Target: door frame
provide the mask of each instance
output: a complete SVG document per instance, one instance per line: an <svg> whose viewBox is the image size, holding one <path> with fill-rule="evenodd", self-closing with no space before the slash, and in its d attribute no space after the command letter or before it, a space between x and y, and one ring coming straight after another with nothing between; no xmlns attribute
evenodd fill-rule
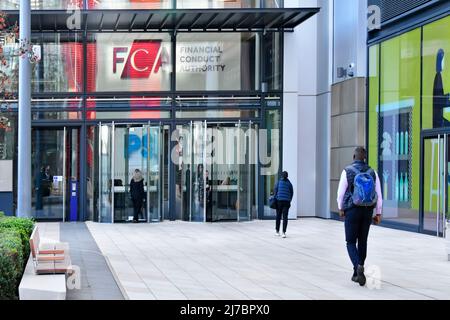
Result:
<svg viewBox="0 0 450 320"><path fill-rule="evenodd" d="M184 121L180 120L173 123L172 132L180 126L188 126L191 133L189 138L194 139L192 131L196 123L202 125L204 131L204 139L208 139L206 133L208 129L215 126L234 127L245 124L249 125L249 129L252 128L258 130L260 129L260 123L252 119L238 120L216 119L204 120L194 120L188 119ZM249 197L250 206L248 214L248 219L243 219L242 221L253 221L253 205L256 206L256 218L259 219L261 210L260 201L262 198L258 193L263 182L259 174L260 167L259 156L259 144L257 143L259 140L259 130L256 135L256 141L252 141L250 136L250 143L256 143L256 148L254 157L256 162L254 165L254 177L248 176L250 186L254 182L253 194L255 194L254 199L254 204L252 205L253 197ZM173 179L173 183L169 185L169 193L174 201L170 201L170 206L169 211L171 216L171 220L175 220L176 213L176 188L177 188L175 180L176 164L171 162L170 167ZM203 199L203 222L207 222L206 211L206 187L204 190L205 193ZM203 152L203 158L205 165L207 162L206 148ZM237 209L237 215L236 222L241 222L240 212ZM176 141L172 141L170 152L176 145ZM206 164L204 167L204 175L206 171ZM211 222L217 222L213 218ZM211 179L213 176L213 172L211 172ZM193 169L191 165L191 174ZM250 167L253 164L249 163ZM188 142L192 143L193 141Z"/></svg>
<svg viewBox="0 0 450 320"><path fill-rule="evenodd" d="M444 144L442 149L444 153L443 158L444 160L444 177L448 177L449 173L448 167L445 163L449 163L448 152L450 146L448 142L450 138L450 129L431 129L429 130L422 130L420 138L420 172L419 193L420 197L419 202L419 232L425 234L441 237L445 237L446 230L445 229L445 218L448 211L448 198L449 196L447 188L444 188L444 207L443 209L439 203L438 209L439 213L436 218L437 230L435 231L425 230L424 221L425 216L424 207L425 190L424 186L425 164L425 141L432 139L442 139ZM438 150L438 161L440 164L441 158L440 153L441 148L439 143ZM442 224L442 232L439 231L439 225ZM441 170L438 168L438 176ZM439 188L440 184L440 178L439 181ZM440 218L443 221L439 221Z"/></svg>
<svg viewBox="0 0 450 320"><path fill-rule="evenodd" d="M124 128L141 127L146 129L147 141L147 146L149 146L150 140L150 129L156 127L160 127L158 146L159 150L160 176L158 181L159 193L158 200L159 218L159 222L162 221L164 214L164 173L161 168L164 166L162 154L163 154L162 146L164 127L168 124L162 121L138 121L108 120L106 121L100 121L90 124L92 126L96 126L99 131L101 127L106 126L111 127L111 171L114 171L115 167L114 158L116 152L115 137L116 129L119 127ZM147 182L146 203L146 213L147 211L146 223L151 223L151 220L149 206L149 169L148 167L150 163L150 151L148 151L147 162L147 171L145 175L145 178ZM112 224L116 223L115 218L114 195L113 191L111 205L111 222ZM100 167L101 165L99 154L96 155ZM100 213L96 222L101 223ZM94 137L100 141L100 130L99 133L99 137ZM111 172L111 180L114 181L114 179ZM101 171L101 166L99 169L98 175ZM114 183L112 183L112 188L114 188ZM100 183L100 179L98 176L97 178ZM169 181L170 179L170 170L169 172ZM99 192L99 198L101 195Z"/></svg>
<svg viewBox="0 0 450 320"><path fill-rule="evenodd" d="M79 178L78 195L78 206L77 221L85 221L86 197L85 166L83 159L86 159L86 147L84 142L86 137L85 128L80 122L69 123L53 122L55 123L47 122L33 122L31 130L61 130L66 134L68 130L78 129L79 135L79 158L78 162L79 166L78 171ZM67 214L65 207L68 199L69 191L68 187L70 182L64 181L65 188L64 207L62 215L62 219L57 220L64 222L71 220L66 218ZM65 155L65 161L67 161L67 155ZM64 136L64 140L68 137ZM65 172L66 176L67 172Z"/></svg>

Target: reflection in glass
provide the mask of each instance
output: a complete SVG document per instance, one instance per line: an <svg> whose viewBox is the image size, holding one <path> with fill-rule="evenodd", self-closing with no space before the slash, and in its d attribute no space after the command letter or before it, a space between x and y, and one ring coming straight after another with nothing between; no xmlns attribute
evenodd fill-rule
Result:
<svg viewBox="0 0 450 320"><path fill-rule="evenodd" d="M422 98L422 121L423 129L450 127L450 36L448 30L450 30L450 16L446 17L423 27L422 89L423 93Z"/></svg>
<svg viewBox="0 0 450 320"><path fill-rule="evenodd" d="M17 114L10 112L0 112L0 160L13 160L16 146Z"/></svg>
<svg viewBox="0 0 450 320"><path fill-rule="evenodd" d="M87 8L90 9L172 9L172 0L87 0Z"/></svg>
<svg viewBox="0 0 450 320"><path fill-rule="evenodd" d="M444 188L447 188L446 193L448 195L450 183L449 177L444 178L445 164L449 170L449 163L444 164L445 158L449 159L448 154L448 150L444 150L444 138L440 138L424 139L424 161L423 172L424 182L423 189L424 195L423 210L424 214L423 219L423 227L425 231L430 231L434 234L436 234L438 230L441 234L443 230L442 225L441 211L448 212L448 205L444 201L445 197ZM444 153L447 153L447 157L446 158Z"/></svg>
<svg viewBox="0 0 450 320"><path fill-rule="evenodd" d="M281 151L280 145L281 135L280 131L281 129L281 114L280 110L266 110L266 122L265 126L266 130L266 134L260 137L261 141L267 149L261 151L261 164L266 172L266 174L262 175L264 187L264 217L276 217L276 212L269 207L268 200L278 178L279 174L280 155ZM264 147L262 143L260 147Z"/></svg>
<svg viewBox="0 0 450 320"><path fill-rule="evenodd" d="M64 10L70 8L83 8L83 0L31 0L31 10ZM20 6L20 0L0 0L0 10L19 10Z"/></svg>
<svg viewBox="0 0 450 320"><path fill-rule="evenodd" d="M282 64L281 54L282 56L281 45L281 40L282 34L280 33L274 32L272 33L267 33L264 37L264 43L263 54L265 58L264 63L264 70L265 70L262 81L267 84L267 88L269 91L274 90L280 90L282 87L282 78L281 74L282 67L281 62Z"/></svg>
<svg viewBox="0 0 450 320"><path fill-rule="evenodd" d="M82 92L83 88L83 46L80 35L75 33L53 33L49 34L33 35L32 40L35 50L41 58L39 62L32 65L32 92L38 93L49 92ZM4 46L4 54L7 64L7 68L0 68L3 71L7 74L10 80L7 89L13 92L17 92L19 63L18 56L18 44L8 43Z"/></svg>
<svg viewBox="0 0 450 320"><path fill-rule="evenodd" d="M420 166L420 50L421 33L420 28L381 43L380 99L379 116L378 146L379 150L378 167L384 198L384 208L383 212L384 220L404 223L417 226L419 222L419 188Z"/></svg>
<svg viewBox="0 0 450 320"><path fill-rule="evenodd" d="M270 7L275 8L280 7L280 0L262 0L264 1L256 0L177 0L177 8L179 9L184 8L182 9L190 8L188 9L209 8L257 8L264 7L268 8Z"/></svg>
<svg viewBox="0 0 450 320"><path fill-rule="evenodd" d="M78 221L79 193L79 130L67 128L63 129L47 130L33 129L32 134L32 153L33 165L32 169L33 185L32 195L33 217L40 220L63 220Z"/></svg>
<svg viewBox="0 0 450 320"><path fill-rule="evenodd" d="M187 109L182 111L176 111L176 118L192 118L197 119L220 118L257 118L259 113L258 110L234 110L230 109L218 110L191 110Z"/></svg>

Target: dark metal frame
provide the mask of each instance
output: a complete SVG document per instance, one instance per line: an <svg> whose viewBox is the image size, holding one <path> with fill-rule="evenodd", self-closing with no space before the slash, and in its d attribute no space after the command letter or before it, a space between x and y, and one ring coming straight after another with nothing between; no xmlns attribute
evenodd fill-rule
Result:
<svg viewBox="0 0 450 320"><path fill-rule="evenodd" d="M67 25L67 19L72 16L73 12L64 10L38 10L32 11L31 24L32 31L43 33L52 32L103 32L108 31L121 32L166 32L170 31L177 32L204 32L231 31L235 32L250 31L285 32L293 32L294 28L320 11L320 8L254 8L212 9L150 9L146 10L140 9L80 9L81 24L78 30L69 29ZM19 14L18 10L8 10L8 21L12 24L18 22Z"/></svg>

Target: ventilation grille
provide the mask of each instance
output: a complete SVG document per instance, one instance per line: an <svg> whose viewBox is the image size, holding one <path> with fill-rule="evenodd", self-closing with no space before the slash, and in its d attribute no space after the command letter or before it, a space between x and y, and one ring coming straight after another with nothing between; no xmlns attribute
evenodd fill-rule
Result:
<svg viewBox="0 0 450 320"><path fill-rule="evenodd" d="M369 5L378 5L381 10L381 19L383 23L389 20L407 12L417 7L432 1L433 0L404 0L400 1L396 0L369 0Z"/></svg>

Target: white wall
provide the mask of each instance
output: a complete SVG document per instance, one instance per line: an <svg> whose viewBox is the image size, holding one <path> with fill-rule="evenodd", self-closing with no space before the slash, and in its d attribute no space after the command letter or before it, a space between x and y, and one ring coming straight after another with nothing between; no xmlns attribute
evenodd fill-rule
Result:
<svg viewBox="0 0 450 320"><path fill-rule="evenodd" d="M345 80L347 78L337 78L335 70L339 67L348 67L350 63L355 63L355 77L365 77L367 68L366 61L367 21L367 9L368 5L367 0L334 0L334 65L333 69L334 73L334 83Z"/></svg>
<svg viewBox="0 0 450 320"><path fill-rule="evenodd" d="M294 33L285 33L284 68L283 146L283 170L288 171L295 189L295 198L292 205L291 218L297 217L314 216L329 217L329 210L328 206L329 190L330 102L330 88L331 80L330 75L331 39L330 34L332 1L324 0L310 0L308 1L285 1L285 7L321 7L320 13L297 27Z"/></svg>

